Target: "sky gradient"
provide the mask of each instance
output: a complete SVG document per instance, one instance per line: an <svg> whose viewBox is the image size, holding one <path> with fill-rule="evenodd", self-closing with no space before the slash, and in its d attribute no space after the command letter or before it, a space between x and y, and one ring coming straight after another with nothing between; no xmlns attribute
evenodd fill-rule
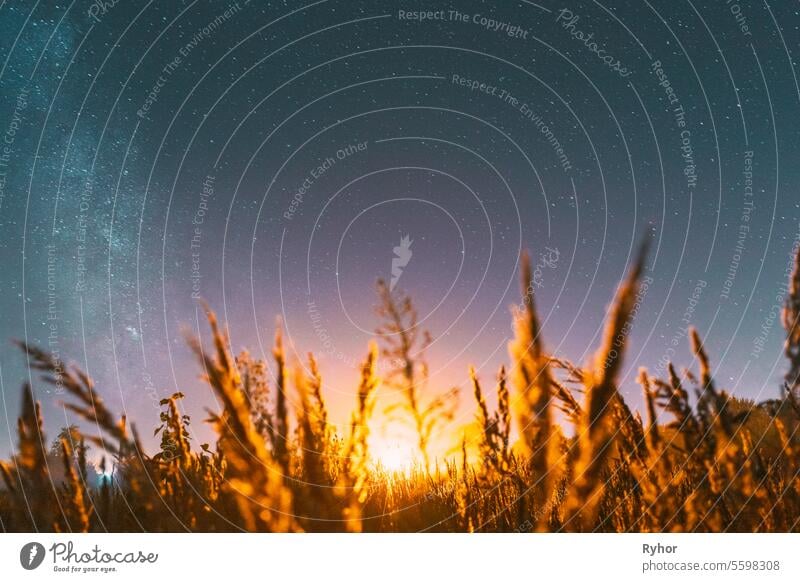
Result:
<svg viewBox="0 0 800 582"><path fill-rule="evenodd" d="M691 323L704 335L719 385L741 397L775 398L784 369L779 311L792 250L799 236L800 91L796 72L800 19L796 3L674 2L425 2L326 0L311 2L75 2L69 3L7 2L0 4L0 309L1 457L11 449L21 383L31 381L43 407L50 434L69 421L59 404L63 398L32 375L10 339L30 341L88 369L113 410L125 410L146 435L157 422L157 400L179 389L187 394L186 409L198 421L214 403L183 336L205 332L200 297L228 323L233 351L247 347L255 357L269 357L277 317L295 354L316 353L335 421L344 423L355 400L357 368L376 327L374 281L389 278L403 236L411 242L395 288L411 294L434 341L429 353L433 386L467 386L469 362L488 383L507 357L521 248L530 250L546 348L581 364L597 349L606 308L641 238L652 237L647 279L630 337L622 392L636 404L640 390L634 381L639 365L658 373L667 359L691 366L685 327ZM465 390L456 425L471 421L474 408ZM196 421L201 443L209 433Z"/></svg>

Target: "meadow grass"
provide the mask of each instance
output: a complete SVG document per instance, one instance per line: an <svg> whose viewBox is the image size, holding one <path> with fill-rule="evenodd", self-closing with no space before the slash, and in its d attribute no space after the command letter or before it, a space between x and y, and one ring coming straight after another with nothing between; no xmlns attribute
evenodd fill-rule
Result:
<svg viewBox="0 0 800 582"><path fill-rule="evenodd" d="M510 363L499 370L495 386L497 407L491 411L479 376L470 368L471 392L476 407L474 429L463 437L460 456L441 463L430 457L429 446L432 432L451 427L456 393L429 387L423 351L430 338L419 334L414 304L379 284L382 348L371 344L362 363L353 411L346 434L338 434L328 419L322 375L312 354L306 366L289 365L279 331L270 363L257 360L245 352L234 358L214 314L207 309L212 346L189 340L220 407L208 415L217 439L213 446L191 444L190 418L181 412L182 392L164 399L154 436L161 435L159 451L147 452L134 426L108 409L91 379L75 366L62 371L49 353L23 344L31 365L70 396L66 409L99 432L89 435L71 425L48 447L39 406L29 386L23 386L16 454L0 464L0 527L3 531L118 532L158 531L537 532L800 532L800 404L797 393L800 370L800 254L796 262L783 315L790 369L779 398L757 403L729 395L714 382L710 358L697 329L689 333L698 372L669 365L664 379L641 369L637 378L643 392L646 420L628 406L618 388L647 253L643 247L609 307L603 339L590 365L583 367L548 355L535 306L529 259L522 259L522 304L513 312L515 336L509 347ZM401 399L387 411L409 422L417 434L421 463L403 472L386 471L370 453L370 424L375 415L376 391L382 382L395 388ZM93 484L86 452L91 445L114 460L101 462L102 480ZM395 363L380 377L377 363L382 356Z"/></svg>

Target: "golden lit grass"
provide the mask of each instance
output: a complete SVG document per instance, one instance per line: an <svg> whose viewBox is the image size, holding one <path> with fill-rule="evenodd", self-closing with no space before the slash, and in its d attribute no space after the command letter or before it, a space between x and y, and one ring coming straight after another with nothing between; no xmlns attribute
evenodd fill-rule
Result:
<svg viewBox="0 0 800 582"><path fill-rule="evenodd" d="M689 334L700 375L668 365L668 378L656 378L641 368L638 379L644 395L646 422L632 412L619 391L619 377L638 300L647 251L643 248L611 303L602 342L589 366L582 367L547 354L535 307L529 260L522 260L523 303L514 313L515 336L509 347L510 363L496 375L497 409L491 411L480 377L470 368L470 391L477 410L470 431L452 425L456 391L429 387L424 351L430 339L416 327L417 314L410 300L379 285L382 350L371 344L363 364L347 434L337 434L328 420L322 375L312 354L305 367L288 365L280 332L276 336L272 363L254 360L245 352L234 358L213 313L208 312L212 346L189 340L220 406L208 418L217 436L216 444L193 447L189 435L190 418L181 412L182 392L164 399L155 435L162 437L157 453L148 453L124 416L117 418L105 405L89 377L72 367L57 379L73 401L64 405L98 433L86 436L73 427L65 428L48 453L40 409L29 386L24 386L16 455L0 465L0 526L6 531L520 531L800 531L800 489L798 380L800 371L800 254L797 260L783 316L790 367L782 397L757 404L730 396L715 384L709 353L696 329ZM399 399L385 411L391 422L405 422L416 433L420 463L401 472L387 470L371 455L369 426L373 420L379 383L394 387ZM431 459L429 447L433 431L445 429L462 435L461 458L442 463ZM112 467L100 464L104 477L99 485L91 482L86 457L87 441L113 457ZM31 365L53 383L61 370L48 353L25 345ZM388 373L378 377L378 358L389 359ZM512 423L516 423L517 442L511 442Z"/></svg>

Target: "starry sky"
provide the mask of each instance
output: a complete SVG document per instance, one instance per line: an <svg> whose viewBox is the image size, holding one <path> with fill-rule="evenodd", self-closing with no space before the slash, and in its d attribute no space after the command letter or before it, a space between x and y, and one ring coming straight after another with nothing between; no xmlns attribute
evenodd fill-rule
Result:
<svg viewBox="0 0 800 582"><path fill-rule="evenodd" d="M799 236L800 91L796 59L800 50L800 16L796 2L608 0L601 2L327 0L279 2L100 0L0 2L0 324L1 452L11 450L22 382L31 381L51 432L69 422L60 396L29 371L11 339L27 340L89 370L112 409L126 412L146 434L157 424L157 400L179 389L187 393L186 410L196 418L215 405L184 338L203 331L201 297L228 322L232 349L267 358L278 317L297 358L312 350L319 359L334 421L345 422L355 399L357 366L375 332L375 280L389 278L403 237L411 241L394 287L411 294L434 341L429 353L433 386L466 386L469 362L488 383L506 357L512 327L508 308L519 301L517 274L520 249L530 249L546 347L557 355L584 363L598 346L605 310L641 238L651 236L647 291L641 294L621 390L638 407L637 367L659 373L667 360L691 367L685 326L694 324L705 338L719 384L737 395L756 399L775 398L784 369L779 311L792 250ZM454 424L468 423L474 413L466 391ZM208 429L196 422L197 440L208 440Z"/></svg>

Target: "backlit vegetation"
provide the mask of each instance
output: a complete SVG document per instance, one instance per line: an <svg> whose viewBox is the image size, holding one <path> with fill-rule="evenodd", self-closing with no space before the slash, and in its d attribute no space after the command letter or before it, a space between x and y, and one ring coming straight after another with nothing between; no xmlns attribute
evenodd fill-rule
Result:
<svg viewBox="0 0 800 582"><path fill-rule="evenodd" d="M618 388L645 262L644 248L619 288L608 311L603 339L592 361L585 368L549 355L535 307L529 260L522 258L523 301L514 313L515 336L509 347L510 363L499 370L491 386L470 369L471 386L460 397L475 398L475 422L468 428L452 426L456 392L449 387L430 387L424 353L429 339L418 327L413 303L379 283L380 344L366 349L348 429L339 435L328 419L323 376L312 354L303 365L288 363L281 333L276 336L271 363L253 359L248 353L232 356L225 334L209 310L210 344L190 343L220 406L208 415L216 435L215 444L195 444L190 437L191 420L181 410L182 392L164 399L159 420L139 420L161 439L158 451L147 451L132 423L108 409L90 377L73 367L57 379L70 397L65 408L98 434L85 434L74 425L64 429L51 446L45 437L40 409L29 386L22 389L22 408L17 425L17 453L0 465L0 527L6 531L495 531L769 531L800 531L800 401L800 258L796 263L783 315L789 371L780 398L759 403L732 397L714 380L710 355L698 330L689 333L695 361L685 370L669 365L665 379L639 370L644 419L627 405ZM370 425L375 416L377 390L383 382L397 398L386 411L389 422L406 422L416 434L420 463L406 472L391 472L370 454ZM460 455L445 463L431 458L431 434L444 430L463 435ZM23 347L32 365L51 383L61 371L50 355L29 345ZM93 449L108 454L96 471L86 459ZM380 358L388 362L386 374L378 374Z"/></svg>

